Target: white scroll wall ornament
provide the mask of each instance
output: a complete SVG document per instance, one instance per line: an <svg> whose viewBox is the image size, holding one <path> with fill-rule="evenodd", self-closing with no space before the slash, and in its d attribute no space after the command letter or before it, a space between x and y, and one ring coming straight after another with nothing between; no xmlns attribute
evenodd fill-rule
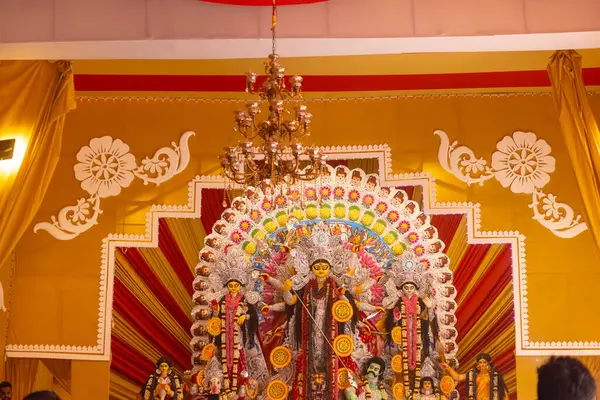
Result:
<svg viewBox="0 0 600 400"><path fill-rule="evenodd" d="M146 184L153 183L157 185L168 180L185 169L189 163L190 157L188 139L196 133L189 131L180 136L179 144L172 142L172 147L164 147L157 150L153 157L145 157L138 166L135 156L129 152L129 146L121 140L107 136L91 139L89 145L82 147L76 157L78 162L74 167L75 177L80 183L82 189L88 193L89 197L80 198L75 205L62 208L57 215L51 217L51 222L44 222L34 225L34 232L45 230L59 240L71 240L98 223L97 218L103 212L100 208L100 199L119 195L122 189L130 186L136 176Z"/></svg>
<svg viewBox="0 0 600 400"><path fill-rule="evenodd" d="M506 136L496 144L496 150L492 155L491 166L485 158L478 158L471 149L456 142L450 143L449 136L443 131L437 130L433 133L440 137L441 141L438 153L438 160L444 169L469 185L476 183L482 185L485 181L494 178L504 187L509 189L514 193L532 194L532 202L528 205L533 211L533 218L556 235L562 238L571 238L576 236L587 229L587 225L581 221L581 216L576 214L570 206L564 203L559 203L556 196L541 190L550 182L550 175L555 169L555 158L551 155L551 147L545 140L539 139L533 132L515 132L510 136Z"/></svg>

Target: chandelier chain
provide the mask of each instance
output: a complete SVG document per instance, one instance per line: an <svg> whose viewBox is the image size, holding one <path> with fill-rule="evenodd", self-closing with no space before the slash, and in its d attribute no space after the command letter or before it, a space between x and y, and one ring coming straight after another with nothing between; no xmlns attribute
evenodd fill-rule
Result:
<svg viewBox="0 0 600 400"><path fill-rule="evenodd" d="M272 51L265 65L265 77L259 85L257 75L253 73L246 74L246 91L259 97L258 101L247 102L245 110L236 112L236 125L233 129L242 135L243 141L235 146L227 147L221 161L223 175L228 179L245 187L277 187L283 185L291 186L300 181L311 181L320 177L324 170L327 157L317 148L304 146L298 139L309 135L312 118L302 98L302 76L292 76L286 85L285 69L280 63L276 48L276 36L277 14L276 0L273 0L272 19ZM258 122L258 116L262 112L261 108L265 102L269 112L265 120Z"/></svg>
<svg viewBox="0 0 600 400"><path fill-rule="evenodd" d="M276 52L277 47L276 38L277 15L277 9L276 0L273 0L272 13L272 25L271 29L272 35L272 54L275 54Z"/></svg>

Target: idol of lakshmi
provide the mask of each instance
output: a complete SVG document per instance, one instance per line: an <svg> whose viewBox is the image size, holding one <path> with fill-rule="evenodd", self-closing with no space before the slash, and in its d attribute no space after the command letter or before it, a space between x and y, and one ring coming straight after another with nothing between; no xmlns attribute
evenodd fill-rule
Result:
<svg viewBox="0 0 600 400"><path fill-rule="evenodd" d="M504 382L502 374L496 369L492 362L490 354L482 353L476 357L476 363L474 367L465 374L460 374L444 362L441 366L444 370L449 372L454 380L460 382L467 381L468 400L507 400L509 397L508 391Z"/></svg>
<svg viewBox="0 0 600 400"><path fill-rule="evenodd" d="M254 304L249 302L245 290L251 270L251 265L241 255L232 251L217 265L216 272L219 280L224 287L225 294L220 298L213 300L211 304L213 317L208 321L208 329L218 353L219 359L222 365L222 392L227 395L236 394L246 383L248 374L246 359L246 349L256 345L256 337L258 326L258 315Z"/></svg>

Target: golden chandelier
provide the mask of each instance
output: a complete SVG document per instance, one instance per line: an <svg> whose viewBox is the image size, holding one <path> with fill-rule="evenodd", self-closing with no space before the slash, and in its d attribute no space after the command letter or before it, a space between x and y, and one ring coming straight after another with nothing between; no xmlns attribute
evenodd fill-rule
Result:
<svg viewBox="0 0 600 400"><path fill-rule="evenodd" d="M257 117L261 112L260 103L256 101L248 102L245 110L236 112L236 125L233 129L243 135L244 141L234 146L225 148L225 153L221 158L222 171L225 177L245 187L249 186L260 187L265 183L275 187L282 185L292 185L299 181L309 181L317 179L322 173L327 157L316 148L304 146L298 139L309 135L312 117L302 102L302 76L292 76L289 80L290 87L286 88L285 69L279 63L279 57L276 51L276 39L275 30L277 21L276 0L273 0L272 29L272 51L265 63L265 81L256 89L257 75L249 72L246 77L246 91L251 94L258 94L261 101L268 103L268 117L258 122ZM295 105L292 112L289 102Z"/></svg>

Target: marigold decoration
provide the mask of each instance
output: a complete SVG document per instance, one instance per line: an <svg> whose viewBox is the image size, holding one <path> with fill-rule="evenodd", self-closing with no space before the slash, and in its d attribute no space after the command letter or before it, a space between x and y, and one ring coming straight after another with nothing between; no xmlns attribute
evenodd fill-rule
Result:
<svg viewBox="0 0 600 400"><path fill-rule="evenodd" d="M201 355L201 359L205 361L207 361L211 359L216 355L217 351L216 347L215 345L211 343L212 344L207 344L202 350Z"/></svg>
<svg viewBox="0 0 600 400"><path fill-rule="evenodd" d="M288 388L284 381L278 380L273 380L268 384L267 391L267 395L270 400L283 400L287 398L288 394Z"/></svg>
<svg viewBox="0 0 600 400"><path fill-rule="evenodd" d="M352 318L354 313L352 308L350 304L347 300L338 300L333 304L332 310L333 318L338 322L344 323L350 321Z"/></svg>
<svg viewBox="0 0 600 400"><path fill-rule="evenodd" d="M200 370L196 375L196 384L201 387L205 386L204 385L205 376L205 372L204 370Z"/></svg>
<svg viewBox="0 0 600 400"><path fill-rule="evenodd" d="M247 254L251 255L255 254L257 249L255 244L251 242L245 242L243 245L243 249Z"/></svg>
<svg viewBox="0 0 600 400"><path fill-rule="evenodd" d="M375 224L372 228L373 231L379 235L383 234L384 231L387 225L384 220L377 220Z"/></svg>
<svg viewBox="0 0 600 400"><path fill-rule="evenodd" d="M331 218L331 206L328 204L323 204L320 208L320 217L323 219L327 219Z"/></svg>
<svg viewBox="0 0 600 400"><path fill-rule="evenodd" d="M398 326L397 326L392 329L391 334L392 340L397 344L401 344L402 342L402 329Z"/></svg>
<svg viewBox="0 0 600 400"><path fill-rule="evenodd" d="M347 357L351 355L354 349L354 344L353 340L351 336L346 334L340 334L334 339L333 346L337 355L340 357Z"/></svg>
<svg viewBox="0 0 600 400"><path fill-rule="evenodd" d="M310 219L314 219L317 217L318 213L317 208L315 204L308 204L306 208L306 217Z"/></svg>
<svg viewBox="0 0 600 400"><path fill-rule="evenodd" d="M369 227L373 223L374 219L374 213L369 211L366 211L361 219L361 222L364 226Z"/></svg>
<svg viewBox="0 0 600 400"><path fill-rule="evenodd" d="M278 223L280 227L282 227L286 225L289 219L287 214L285 211L281 211L275 215Z"/></svg>
<svg viewBox="0 0 600 400"><path fill-rule="evenodd" d="M402 383L396 383L393 387L393 396L395 400L403 400L405 399L405 395L404 386Z"/></svg>
<svg viewBox="0 0 600 400"><path fill-rule="evenodd" d="M391 362L391 366L393 371L397 373L398 373L402 372L402 368L403 362L402 356L400 354L396 354L398 355L393 356Z"/></svg>
<svg viewBox="0 0 600 400"><path fill-rule="evenodd" d="M207 331L210 335L215 337L220 335L221 333L221 321L218 317L214 317L209 320L208 321L206 327L207 327Z"/></svg>
<svg viewBox="0 0 600 400"><path fill-rule="evenodd" d="M383 238L386 243L386 244L390 245L395 242L398 238L398 234L396 232L390 231Z"/></svg>
<svg viewBox="0 0 600 400"><path fill-rule="evenodd" d="M349 377L349 373L350 373L347 368L340 368L338 372L338 385L341 390L348 388L350 386Z"/></svg>
<svg viewBox="0 0 600 400"><path fill-rule="evenodd" d="M292 359L292 354L289 348L285 346L278 346L271 352L270 359L271 363L274 367L278 369L282 369L286 367L291 363Z"/></svg>
<svg viewBox="0 0 600 400"><path fill-rule="evenodd" d="M360 215L360 208L357 206L351 206L349 209L349 211L348 216L351 221L356 221L359 219Z"/></svg>
<svg viewBox="0 0 600 400"><path fill-rule="evenodd" d="M334 216L339 219L344 218L346 214L346 208L344 204L340 203L339 203L334 206Z"/></svg>
<svg viewBox="0 0 600 400"><path fill-rule="evenodd" d="M397 243L392 246L392 251L394 255L399 256L403 254L406 247L402 244L401 243Z"/></svg>
<svg viewBox="0 0 600 400"><path fill-rule="evenodd" d="M440 390L441 390L443 394L447 395L451 393L455 388L456 384L454 380L451 376L447 375L444 375L440 381Z"/></svg>

